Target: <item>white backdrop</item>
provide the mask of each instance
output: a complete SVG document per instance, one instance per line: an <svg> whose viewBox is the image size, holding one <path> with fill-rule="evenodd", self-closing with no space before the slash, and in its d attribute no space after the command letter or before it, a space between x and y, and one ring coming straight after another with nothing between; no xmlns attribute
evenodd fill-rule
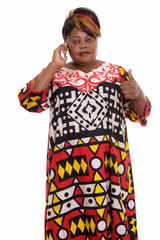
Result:
<svg viewBox="0 0 160 240"><path fill-rule="evenodd" d="M61 31L65 18L69 11L78 7L89 7L96 11L100 19L102 30L102 36L99 42L98 59L123 66L127 70L132 67L133 75L151 101L153 106L151 115L148 119L148 125L144 128L137 124L127 121L136 195L138 227L140 240L159 239L159 179L160 175L159 136L160 132L159 123L159 113L160 103L159 99L160 77L159 71L160 67L159 57L160 53L160 36L159 29L160 17L158 0L120 0L103 0L99 1L87 0L69 0L65 1L43 0L12 1L8 0L0 4L1 40L0 46L1 88L0 100L1 105L0 130L1 141L0 150L0 239L11 240L9 239L24 240L32 239L43 240L44 225L46 160L49 116L49 110L40 114L29 113L20 107L17 96L18 90L39 73L51 60L53 51L63 42Z"/></svg>

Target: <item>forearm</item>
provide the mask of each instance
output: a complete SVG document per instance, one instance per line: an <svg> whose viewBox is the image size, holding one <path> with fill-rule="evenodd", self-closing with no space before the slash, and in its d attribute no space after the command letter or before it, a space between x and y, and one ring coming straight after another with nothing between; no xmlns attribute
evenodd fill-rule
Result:
<svg viewBox="0 0 160 240"><path fill-rule="evenodd" d="M147 102L147 98L146 97L141 89L139 89L139 93L137 98L133 100L133 107L137 113L138 113L141 118L144 117L146 106Z"/></svg>
<svg viewBox="0 0 160 240"><path fill-rule="evenodd" d="M44 69L42 71L35 79L35 81L33 87L33 91L42 91L46 89L49 85L57 71L58 71L59 67L52 61L53 62L50 62L48 66Z"/></svg>

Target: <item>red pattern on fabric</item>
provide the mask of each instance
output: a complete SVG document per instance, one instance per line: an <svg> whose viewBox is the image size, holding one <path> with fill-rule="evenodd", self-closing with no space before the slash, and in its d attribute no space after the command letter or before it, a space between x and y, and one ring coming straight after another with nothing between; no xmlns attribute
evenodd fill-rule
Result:
<svg viewBox="0 0 160 240"><path fill-rule="evenodd" d="M22 107L31 112L41 112L50 108L50 120L48 140L48 151L46 173L47 173L46 192L45 229L45 239L48 240L112 240L137 240L136 208L131 161L130 157L125 116L131 120L146 126L146 119L149 114L151 109L151 105L148 98L144 119L140 119L138 115L133 108L130 100L123 102L123 97L120 90L121 83L128 80L127 72L121 67L111 64L104 63L103 65L87 74L80 71L76 71L63 68L59 70L48 88L41 92L32 92L34 80L28 83L25 88L19 90L19 100Z"/></svg>
<svg viewBox="0 0 160 240"><path fill-rule="evenodd" d="M83 72L83 76L81 71L71 71L71 75L70 72L65 67L59 70L55 76L53 82L58 82L60 85L61 86L69 85L73 87L76 87L78 90L86 92L89 92L95 88L101 83L105 82L107 80L113 82L117 81L121 81L123 80L119 77L120 75L119 67L115 65L111 64L107 67L107 69L102 66L105 64L102 64L100 71L95 70L95 72L93 69L93 72L89 72L92 74L84 74ZM65 71L62 69L66 69L66 71L65 76L63 72L63 71Z"/></svg>

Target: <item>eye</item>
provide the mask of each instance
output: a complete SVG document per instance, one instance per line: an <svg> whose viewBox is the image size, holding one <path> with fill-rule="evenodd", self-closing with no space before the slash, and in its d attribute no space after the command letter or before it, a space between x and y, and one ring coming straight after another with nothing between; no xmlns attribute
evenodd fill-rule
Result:
<svg viewBox="0 0 160 240"><path fill-rule="evenodd" d="M80 42L77 40L73 40L72 43L74 44L78 44Z"/></svg>
<svg viewBox="0 0 160 240"><path fill-rule="evenodd" d="M89 38L85 41L90 42L94 41L93 40L93 38Z"/></svg>

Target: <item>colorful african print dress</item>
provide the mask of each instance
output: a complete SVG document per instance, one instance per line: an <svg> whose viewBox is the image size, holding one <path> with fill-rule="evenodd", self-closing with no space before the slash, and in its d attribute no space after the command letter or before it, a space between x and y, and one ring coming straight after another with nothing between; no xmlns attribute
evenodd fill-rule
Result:
<svg viewBox="0 0 160 240"><path fill-rule="evenodd" d="M126 117L135 122L140 122L144 127L148 121L146 119L150 112L151 106L148 98L145 113L145 117L141 119L133 108L131 100L124 101L120 88L122 82L129 80L127 72L121 67L107 63L103 63L99 68L95 69L88 73L77 70L72 70L65 67L58 70L48 88L40 92L35 92L31 90L34 83L34 79L26 85L26 87L19 91L19 99L22 107L31 112L35 112L39 113L50 108L50 117L48 141L47 175L46 190L45 229L45 240L51 240L138 240L137 231L135 201L134 189L132 171L127 134L126 121Z"/></svg>

